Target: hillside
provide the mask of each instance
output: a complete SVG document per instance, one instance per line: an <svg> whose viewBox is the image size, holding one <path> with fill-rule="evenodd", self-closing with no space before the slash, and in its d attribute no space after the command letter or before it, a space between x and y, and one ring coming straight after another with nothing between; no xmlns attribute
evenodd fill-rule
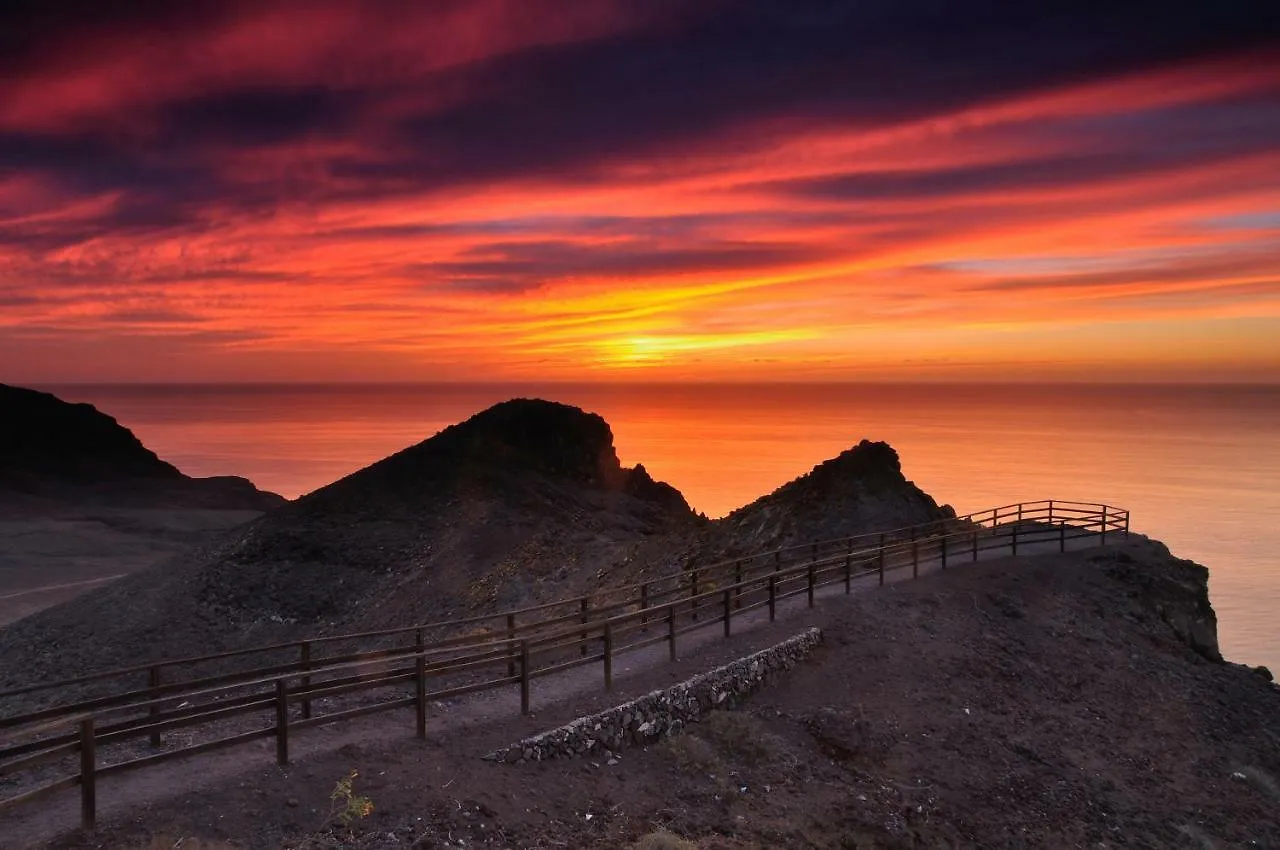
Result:
<svg viewBox="0 0 1280 850"><path fill-rule="evenodd" d="M20 619L217 539L222 533L286 502L281 496L259 490L248 480L236 477L191 478L157 456L130 431L89 404L71 404L47 393L0 384L0 625Z"/></svg>
<svg viewBox="0 0 1280 850"><path fill-rule="evenodd" d="M711 561L798 544L892 529L955 517L954 509L938 503L904 476L897 452L886 443L862 440L857 445L818 465L814 469L715 522L706 529L695 551L700 560Z"/></svg>
<svg viewBox="0 0 1280 850"><path fill-rule="evenodd" d="M402 847L541 847L724 850L964 847L1002 848L1067 847L1219 848L1280 846L1280 742L1274 730L1280 691L1264 672L1219 660L1205 567L1173 557L1162 545L1137 537L1107 549L965 565L915 581L822 601L816 609L703 648L620 677L614 694L592 691L556 703L551 678L538 686L536 719L461 702L432 717L428 742L413 742L406 716L380 718L346 746L315 749L280 771L263 752L194 787L184 784L182 796L125 809L91 837L74 833L51 846L67 849L148 847L149 837L221 839L236 847L383 850ZM494 747L672 683L790 636L811 623L824 631L822 647L733 712L715 712L670 741L602 757L502 766L479 758ZM356 792L371 797L375 810L352 831L321 832L334 781L357 769ZM661 831L667 843L637 843L641 836Z"/></svg>
<svg viewBox="0 0 1280 850"><path fill-rule="evenodd" d="M213 547L186 555L13 625L3 634L10 650L0 661L0 682L59 676L147 657L171 657L326 631L353 631L430 621L565 595L649 550L664 551L701 522L674 488L653 480L642 467L621 467L608 425L598 416L553 402L513 399L246 524Z"/></svg>
<svg viewBox="0 0 1280 850"><path fill-rule="evenodd" d="M38 484L48 479L69 483L94 484L127 479L178 480L183 477L176 467L163 461L145 446L127 429L89 404L67 403L48 393L0 384L0 482Z"/></svg>
<svg viewBox="0 0 1280 850"><path fill-rule="evenodd" d="M367 616L382 622L413 622L480 607L516 606L529 599L560 595L600 571L608 572L639 546L686 533L699 522L678 490L652 479L641 465L630 469L620 466L609 426L601 417L555 402L519 399L501 403L428 439L319 490L252 525L202 573L197 593L205 603L226 610L229 616L262 613L305 622L326 619L368 625Z"/></svg>
<svg viewBox="0 0 1280 850"><path fill-rule="evenodd" d="M13 510L29 514L41 514L57 508L87 504L121 506L266 511L285 503L283 497L256 489L248 480L236 477L191 478L157 456L129 430L90 404L66 402L51 394L0 383L0 501Z"/></svg>
<svg viewBox="0 0 1280 850"><path fill-rule="evenodd" d="M601 417L555 402L519 399L505 402L245 525L219 543L22 622L4 635L17 650L0 659L0 682L41 677L54 678L143 658L190 655L321 632L362 631L452 618L561 598L743 552L900 526L951 515L904 477L897 455L887 444L864 442L717 523L699 518L676 489L652 479L642 466L621 467L609 426Z"/></svg>

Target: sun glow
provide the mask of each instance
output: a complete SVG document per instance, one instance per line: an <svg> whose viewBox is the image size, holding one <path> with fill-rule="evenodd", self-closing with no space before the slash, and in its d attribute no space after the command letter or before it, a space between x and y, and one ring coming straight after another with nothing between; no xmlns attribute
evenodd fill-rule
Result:
<svg viewBox="0 0 1280 850"><path fill-rule="evenodd" d="M0 80L0 152L26 164L0 175L0 357L16 380L578 380L624 376L712 380L865 379L871 369L936 379L1042 374L1087 379L1106 361L1109 375L1181 378L1190 362L1204 377L1280 379L1280 353L1254 342L1280 335L1280 131L1270 107L1280 95L1280 60L1251 52L935 100L923 91L921 108L834 108L820 97L805 115L772 104L703 125L677 102L678 124L642 144L611 125L626 114L560 132L578 113L557 80L539 81L547 64L526 66L522 85L546 84L547 114L519 98L488 105L509 90L478 70L519 62L526 51L586 50L600 39L648 38L655 21L620 3L483 34L514 5L465 2L427 27L396 26L356 7L329 7L310 29L282 28L279 9L230 19L213 34L189 34L209 63L139 89L166 57L144 39L105 42L73 62ZM400 64L360 44L340 81L328 66L336 32L387 33ZM119 113L120 134L94 135L100 116ZM521 122L530 138L506 133L505 121ZM1142 327L1128 342L1109 337Z"/></svg>

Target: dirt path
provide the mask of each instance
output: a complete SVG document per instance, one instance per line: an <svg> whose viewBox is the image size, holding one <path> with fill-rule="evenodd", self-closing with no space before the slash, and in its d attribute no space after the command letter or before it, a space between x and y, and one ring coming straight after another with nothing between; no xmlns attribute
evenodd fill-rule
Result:
<svg viewBox="0 0 1280 850"><path fill-rule="evenodd" d="M129 774L105 777L97 785L99 824L109 828L148 820L149 813L169 801L198 797L201 790L238 781L241 787L262 783L264 777L300 776L331 788L333 777L323 776L311 766L336 753L358 753L382 743L430 754L443 745L453 758L475 756L531 734L666 685L770 645L817 623L843 600L845 589L841 582L818 590L815 609L809 609L803 594L778 602L777 621L770 623L767 610L750 611L732 620L733 637L724 640L720 620L708 620L704 628L679 638L677 663L669 662L666 644L647 647L614 657L614 691L605 693L601 666L581 666L533 681L531 689L532 715L521 717L517 686L436 702L430 706L427 743L414 740L412 713L406 710L317 727L291 737L291 766L280 768L274 764L274 741L267 739L225 750L170 762ZM0 844L4 849L38 847L78 824L79 798L72 790L0 816ZM997 549L980 553L980 561L1008 560L1011 570L1029 556L1058 553L1059 543L1020 544L1017 559ZM886 592L913 577L910 565L886 572ZM859 593L879 591L875 575L856 580L852 588ZM1069 551L1095 547L1099 543L1095 536L1066 541ZM920 576L941 571L941 564L935 559L920 562ZM963 569L967 561L952 557L947 569ZM217 832L217 813L207 827ZM442 743L465 739L465 747Z"/></svg>
<svg viewBox="0 0 1280 850"><path fill-rule="evenodd" d="M155 565L260 515L257 511L232 510L111 508L103 507L59 507L54 514L24 517L0 507L0 559L0 627L76 597L94 587Z"/></svg>

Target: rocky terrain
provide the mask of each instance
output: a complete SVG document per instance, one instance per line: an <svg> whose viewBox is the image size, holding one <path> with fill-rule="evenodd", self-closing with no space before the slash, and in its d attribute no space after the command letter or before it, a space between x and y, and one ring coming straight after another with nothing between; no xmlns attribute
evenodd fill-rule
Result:
<svg viewBox="0 0 1280 850"><path fill-rule="evenodd" d="M950 506L941 505L905 478L897 452L886 443L864 440L839 455L820 464L811 471L706 527L694 551L699 560L715 561L771 549L954 518L955 512Z"/></svg>
<svg viewBox="0 0 1280 850"><path fill-rule="evenodd" d="M536 713L469 711L468 697L433 706L427 743L411 742L405 717L318 731L359 743L313 747L286 769L272 767L267 750L235 756L205 777L185 763L139 775L142 806L105 818L96 834L68 833L48 846L59 848L244 848L633 847L637 850L753 850L757 848L1060 847L1280 847L1280 694L1269 673L1223 662L1204 569L1137 535L1105 549L965 564L915 581L822 600L818 606L684 653L676 664L617 665L615 693L556 693L554 676L540 681ZM702 559L952 516L905 478L895 451L867 441L719 522L706 522L671 488L619 463L604 420L550 401L509 401L187 553L2 630L1 685L149 658L262 642L286 635L388 625L560 596ZM823 645L732 711L704 714L672 738L610 755L512 765L483 760L485 754L740 658L812 627L821 629ZM333 788L355 769L355 795L369 798L374 809L346 826L335 826Z"/></svg>
<svg viewBox="0 0 1280 850"><path fill-rule="evenodd" d="M264 750L242 774L105 823L95 835L69 834L49 846L64 850L171 847L378 850L385 848L633 848L637 850L758 850L765 848L1240 848L1280 846L1280 692L1267 673L1219 660L1204 567L1173 557L1162 545L1137 537L1102 550L973 563L905 583L825 600L814 610L619 681L617 693L548 706L544 688L536 716L441 727L424 743L411 742L407 720L378 738L300 759L286 769L275 768ZM608 756L501 765L481 758L491 750L769 646L807 626L821 627L824 642L809 656L731 712L713 711L664 742ZM371 801L373 811L343 827L334 824L331 791L354 769L354 793Z"/></svg>
<svg viewBox="0 0 1280 850"><path fill-rule="evenodd" d="M687 565L811 538L853 534L951 515L903 477L897 454L886 444L865 442L721 521L710 522L695 514L677 490L651 478L642 466L621 467L608 424L599 416L554 402L522 399L505 402L258 519L213 546L181 557L10 627L3 637L12 648L0 660L0 683L59 677L142 659L191 655L193 646L209 652L321 632L355 631L439 620L559 598L679 569Z"/></svg>
<svg viewBox="0 0 1280 850"><path fill-rule="evenodd" d="M0 625L17 620L208 543L226 531L286 502L281 496L258 490L251 482L238 477L190 478L146 448L129 430L88 404L69 404L49 394L0 384Z"/></svg>

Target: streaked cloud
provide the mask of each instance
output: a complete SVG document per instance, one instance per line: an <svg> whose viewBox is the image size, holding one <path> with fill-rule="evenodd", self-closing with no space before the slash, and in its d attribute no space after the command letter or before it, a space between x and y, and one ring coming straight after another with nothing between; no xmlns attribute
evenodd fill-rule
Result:
<svg viewBox="0 0 1280 850"><path fill-rule="evenodd" d="M0 349L11 380L176 379L818 379L877 376L1092 376L1101 356L1126 375L1178 377L1197 362L1239 377L1280 376L1280 350L1218 338L1227 333L1262 342L1280 332L1275 221L1280 195L1280 14L1249 4L1140 1L1085 9L1079 3L811 2L464 0L378 4L263 2L140 4L123 10L63 1L31 6L0 21ZM1100 327L1128 335L1099 344Z"/></svg>

